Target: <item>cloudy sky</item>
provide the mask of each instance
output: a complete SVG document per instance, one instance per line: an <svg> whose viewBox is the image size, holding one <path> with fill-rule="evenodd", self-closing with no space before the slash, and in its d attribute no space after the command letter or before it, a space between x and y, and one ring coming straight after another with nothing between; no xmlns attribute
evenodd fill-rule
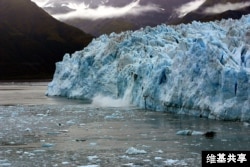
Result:
<svg viewBox="0 0 250 167"><path fill-rule="evenodd" d="M89 19L93 20L107 18L113 18L120 17L128 15L139 15L148 12L160 12L164 10L164 6L159 6L161 5L155 3L158 2L153 0L151 2L147 0L147 4L143 3L143 6L141 2L146 2L143 0L59 0L61 1L55 0L32 0L39 6L43 8L63 8L68 10L61 10L66 12L62 13L52 14L55 18L62 20L77 18ZM203 13L209 14L220 13L229 10L235 10L250 5L250 2L242 2L238 3L233 3L217 4L211 7L206 8ZM173 10L179 17L183 17L190 12L195 10L199 8L206 0L191 0L188 2L184 3Z"/></svg>
<svg viewBox="0 0 250 167"><path fill-rule="evenodd" d="M154 11L156 12L162 10L158 5L151 3L150 3L146 5L141 5L140 2L142 0L127 0L127 3L122 6L108 5L109 0L96 0L99 1L94 3L93 1L82 1L80 2L72 0L72 1L68 0L67 2L61 1L60 2L60 7L70 9L69 12L65 13L57 14L53 14L54 17L61 20L77 18L89 19L93 20L97 19L110 18L121 17L127 15L138 15L142 14L146 12ZM53 2L53 0L31 0L34 1L39 6L43 8L48 7L58 7L58 2ZM92 7L92 6L96 6L97 7Z"/></svg>
<svg viewBox="0 0 250 167"><path fill-rule="evenodd" d="M211 14L215 14L227 11L228 10L235 10L240 9L247 6L250 6L250 2L243 2L237 3L233 3L227 2L229 3L221 4L217 4L211 7L207 8L206 9L204 12L205 13Z"/></svg>
<svg viewBox="0 0 250 167"><path fill-rule="evenodd" d="M152 5L141 5L139 4L140 0L136 0L126 5L121 7L116 7L107 5L101 5L96 8L90 8L88 4L83 3L77 4L72 3L64 4L62 5L72 9L73 9L73 11L63 14L58 14L54 15L55 18L62 19L62 20L70 18L76 18L93 19L93 20L97 19L110 18L121 17L127 15L139 15L146 12L153 11L158 11L159 7L156 5L150 4Z"/></svg>
<svg viewBox="0 0 250 167"><path fill-rule="evenodd" d="M235 10L240 9L247 6L250 6L250 2L247 2L233 3L228 2L223 4L221 3L215 4L215 5L211 7L207 7L204 11L205 14L216 14L224 12L228 10ZM194 0L184 4L177 8L175 10L179 17L183 17L184 16L190 12L195 10L199 8L206 0Z"/></svg>
<svg viewBox="0 0 250 167"><path fill-rule="evenodd" d="M183 17L184 16L190 12L195 10L199 8L206 0L193 0L195 1L191 1L187 3L185 3L179 7L174 10L177 12L177 13L179 17Z"/></svg>

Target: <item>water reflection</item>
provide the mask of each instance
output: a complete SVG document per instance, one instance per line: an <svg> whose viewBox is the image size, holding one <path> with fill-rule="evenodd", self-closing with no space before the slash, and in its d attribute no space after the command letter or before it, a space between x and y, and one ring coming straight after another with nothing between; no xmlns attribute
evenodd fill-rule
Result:
<svg viewBox="0 0 250 167"><path fill-rule="evenodd" d="M208 119L182 115L169 114L165 113L163 114L153 113L149 113L151 114L146 114L148 118L145 122L152 125L153 129L166 129L166 131L175 131L189 129L189 130L205 132L212 131L217 132L214 138L210 139L203 136L175 136L174 140L178 142L179 141L183 143L190 143L183 145L190 149L190 152L200 152L203 150L250 150L250 126L241 122L235 122L212 120Z"/></svg>

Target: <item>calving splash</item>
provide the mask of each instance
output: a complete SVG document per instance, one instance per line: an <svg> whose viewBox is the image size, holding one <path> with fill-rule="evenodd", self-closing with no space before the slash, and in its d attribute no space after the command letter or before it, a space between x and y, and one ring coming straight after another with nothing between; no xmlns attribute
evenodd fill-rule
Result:
<svg viewBox="0 0 250 167"><path fill-rule="evenodd" d="M107 97L111 99L120 99L125 105L130 104L157 111L176 112L174 113L193 115L215 119L232 120L250 121L250 15L242 17L240 20L232 20L232 19L206 23L194 22L192 24L173 26L160 25L154 28L148 27L133 32L129 31L118 34L103 35L98 38L93 40L86 48L71 55L67 54L64 56L63 61L56 64L56 69L53 80L48 86L47 95L52 96L64 96L69 98L86 99L100 99L96 101L102 101L100 97Z"/></svg>
<svg viewBox="0 0 250 167"><path fill-rule="evenodd" d="M130 102L128 100L124 99L115 99L108 96L98 95L97 95L92 99L92 103L93 105L99 107L97 106L102 107L125 107L130 106Z"/></svg>

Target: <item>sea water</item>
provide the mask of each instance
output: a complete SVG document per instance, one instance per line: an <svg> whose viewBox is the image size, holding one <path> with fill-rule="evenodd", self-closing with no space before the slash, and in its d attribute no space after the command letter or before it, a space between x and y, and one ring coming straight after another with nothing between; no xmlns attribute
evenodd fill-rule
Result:
<svg viewBox="0 0 250 167"><path fill-rule="evenodd" d="M86 166L155 166L201 166L201 151L226 150L250 150L250 127L249 123L243 122L228 122L168 113L156 112L139 109L133 106L117 105L118 101L99 103L92 104L88 101L72 100L56 97L46 97L44 93L46 89L47 83L21 82L23 83L0 83L0 166L12 166L16 167L23 166L77 166L81 167ZM215 138L207 138L201 135L177 135L176 133L182 130L188 130L201 132L212 131L216 132ZM114 105L105 105L109 103L117 103Z"/></svg>

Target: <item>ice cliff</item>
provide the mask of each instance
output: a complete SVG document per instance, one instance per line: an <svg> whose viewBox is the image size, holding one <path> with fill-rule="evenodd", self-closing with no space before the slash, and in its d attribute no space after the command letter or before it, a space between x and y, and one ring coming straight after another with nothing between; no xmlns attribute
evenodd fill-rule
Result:
<svg viewBox="0 0 250 167"><path fill-rule="evenodd" d="M250 15L242 17L240 20L232 20L232 19L206 23L194 22L192 24L173 26L160 25L154 28L148 27L133 32L129 31L118 34L103 35L93 40L86 48L71 55L67 54L64 56L63 61L56 64L56 69L53 80L48 86L47 95L52 96L64 96L69 98L92 99L97 96L109 97L115 99L121 99L139 107L155 110L207 117L215 119L250 121Z"/></svg>

